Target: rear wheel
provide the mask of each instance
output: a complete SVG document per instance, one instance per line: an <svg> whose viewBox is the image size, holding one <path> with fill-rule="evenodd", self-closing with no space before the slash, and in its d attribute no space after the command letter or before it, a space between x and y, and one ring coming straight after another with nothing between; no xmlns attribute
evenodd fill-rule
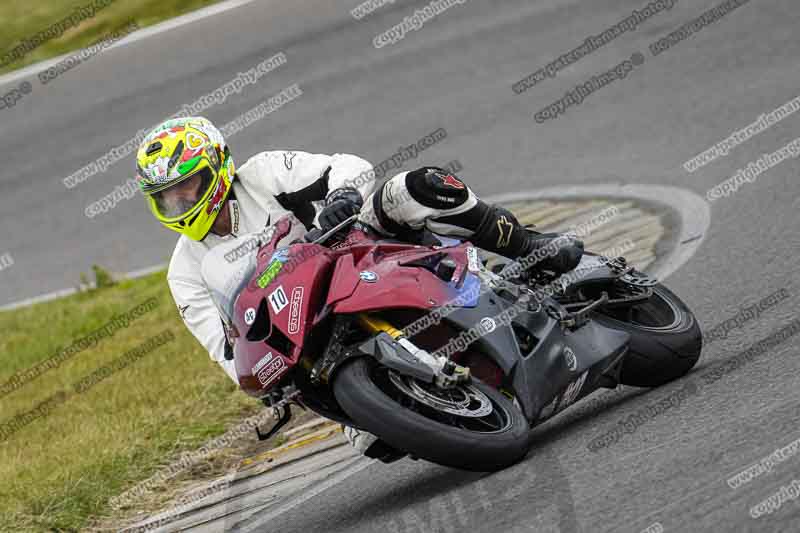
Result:
<svg viewBox="0 0 800 533"><path fill-rule="evenodd" d="M621 383L639 387L655 387L685 375L696 363L700 356L702 347L702 334L698 323L693 314L681 300L667 288L660 284L653 287L653 294L649 299L629 307L605 310L594 313L593 318L603 325L629 333L631 337L630 349L623 363L621 375Z"/></svg>
<svg viewBox="0 0 800 533"><path fill-rule="evenodd" d="M348 363L336 373L333 385L334 395L343 409L357 424L397 449L442 465L473 471L494 471L510 466L524 457L528 448L528 424L521 412L512 401L495 389L473 378L470 383L445 390L401 374L380 365L371 358L362 357Z"/></svg>

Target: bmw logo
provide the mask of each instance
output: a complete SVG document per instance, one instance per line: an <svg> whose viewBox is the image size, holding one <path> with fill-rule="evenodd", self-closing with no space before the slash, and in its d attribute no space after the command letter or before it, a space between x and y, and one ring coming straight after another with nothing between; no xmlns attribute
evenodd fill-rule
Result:
<svg viewBox="0 0 800 533"><path fill-rule="evenodd" d="M378 275L375 273L371 271L361 271L359 275L360 279L365 282L372 283L376 282L378 279Z"/></svg>

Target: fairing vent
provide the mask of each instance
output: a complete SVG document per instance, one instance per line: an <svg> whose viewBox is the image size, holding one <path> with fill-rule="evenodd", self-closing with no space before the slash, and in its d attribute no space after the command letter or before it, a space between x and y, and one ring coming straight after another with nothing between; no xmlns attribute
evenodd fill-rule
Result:
<svg viewBox="0 0 800 533"><path fill-rule="evenodd" d="M246 335L246 339L251 342L262 341L266 339L270 332L271 326L271 321L269 316L266 298L262 298L257 311L255 321L249 330Z"/></svg>

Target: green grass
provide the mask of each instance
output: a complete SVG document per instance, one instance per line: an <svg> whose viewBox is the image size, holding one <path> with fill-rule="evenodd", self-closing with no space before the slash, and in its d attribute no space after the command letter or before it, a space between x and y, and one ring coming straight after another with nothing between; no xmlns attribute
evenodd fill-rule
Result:
<svg viewBox="0 0 800 533"><path fill-rule="evenodd" d="M132 22L142 28L217 2L219 0L117 0L99 11L91 18L81 21L78 26L69 28L60 36L41 45L21 59L0 68L0 74L8 72L43 60L61 55L87 46L112 32L121 30ZM20 0L4 0L0 16L0 57L11 50L23 40L33 36L74 13L75 8L90 5L93 0L50 0L42 1Z"/></svg>
<svg viewBox="0 0 800 533"><path fill-rule="evenodd" d="M14 374L50 357L61 347L106 324L114 314L122 314L153 296L160 305L91 347L0 399L0 425L30 409L59 391L66 391L69 397L46 416L33 421L0 443L0 531L73 531L86 526L90 517L104 516L109 499L145 479L181 453L196 448L242 418L260 411L261 405L240 392L183 325L161 272L136 280L123 281L111 287L77 294L66 298L0 314L0 383L4 383ZM81 394L74 394L73 384L164 330L172 331L176 339L160 347Z"/></svg>

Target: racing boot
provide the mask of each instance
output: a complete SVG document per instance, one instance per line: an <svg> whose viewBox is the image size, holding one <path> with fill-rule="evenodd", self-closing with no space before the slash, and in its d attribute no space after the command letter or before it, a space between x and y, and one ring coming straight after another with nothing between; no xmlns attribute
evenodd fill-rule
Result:
<svg viewBox="0 0 800 533"><path fill-rule="evenodd" d="M365 431L348 426L342 425L343 431L350 444L358 451L365 456L370 458L377 459L384 463L392 463L406 456L407 454L393 448L374 435Z"/></svg>
<svg viewBox="0 0 800 533"><path fill-rule="evenodd" d="M481 201L473 209L482 213L481 221L470 240L476 245L488 251L513 259L518 259L524 270L533 269L549 270L557 274L563 274L575 268L580 262L584 249L584 243L566 234L549 233L541 234L522 226L511 212L501 206L489 205Z"/></svg>

